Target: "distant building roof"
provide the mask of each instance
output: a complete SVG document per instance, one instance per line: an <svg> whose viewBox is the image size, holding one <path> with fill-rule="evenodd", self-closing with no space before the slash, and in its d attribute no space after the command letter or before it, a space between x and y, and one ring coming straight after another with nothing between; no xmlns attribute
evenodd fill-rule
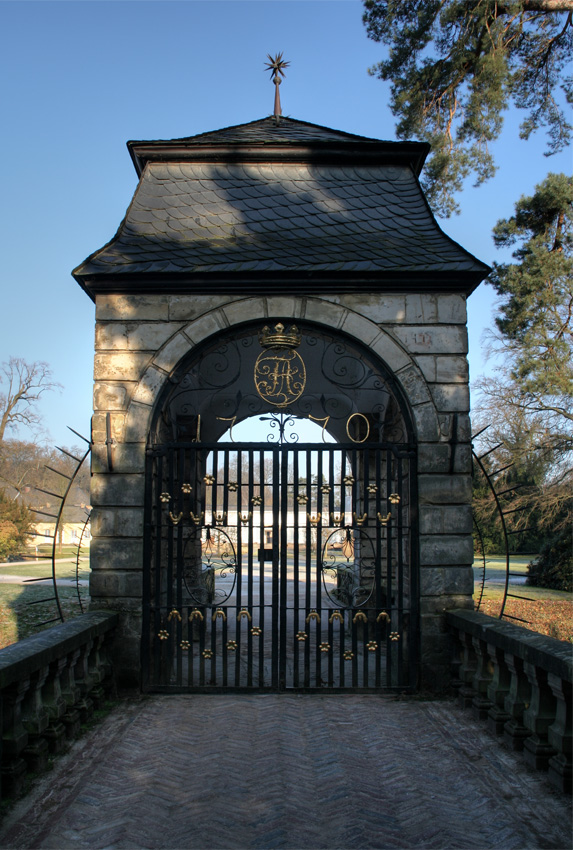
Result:
<svg viewBox="0 0 573 850"><path fill-rule="evenodd" d="M141 180L125 218L114 238L73 271L74 276L92 297L99 291L260 291L281 280L296 292L405 288L472 291L490 269L440 231L416 179L429 149L425 143L374 140L286 118L268 118L179 140L127 143Z"/></svg>

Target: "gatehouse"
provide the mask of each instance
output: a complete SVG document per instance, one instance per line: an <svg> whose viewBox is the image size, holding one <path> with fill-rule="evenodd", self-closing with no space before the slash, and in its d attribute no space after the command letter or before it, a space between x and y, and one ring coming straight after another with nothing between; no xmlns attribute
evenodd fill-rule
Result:
<svg viewBox="0 0 573 850"><path fill-rule="evenodd" d="M119 682L154 691L408 691L447 684L450 659L444 612L472 606L471 459L465 301L489 269L440 231L417 182L429 146L423 143L377 141L278 115L181 140L128 142L140 183L116 236L73 271L75 278L97 305L92 463L91 607L120 612L114 655Z"/></svg>

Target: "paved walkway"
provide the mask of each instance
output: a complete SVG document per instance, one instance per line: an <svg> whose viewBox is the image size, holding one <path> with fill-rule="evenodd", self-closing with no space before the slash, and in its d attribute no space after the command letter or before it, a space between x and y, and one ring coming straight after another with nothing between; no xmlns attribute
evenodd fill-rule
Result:
<svg viewBox="0 0 573 850"><path fill-rule="evenodd" d="M341 850L375 848L571 848L570 800L551 790L545 778L525 767L520 757L503 749L478 723L451 703L348 695L329 696L154 696L122 704L75 746L7 817L0 838L1 848L171 848L261 850L276 848Z"/></svg>

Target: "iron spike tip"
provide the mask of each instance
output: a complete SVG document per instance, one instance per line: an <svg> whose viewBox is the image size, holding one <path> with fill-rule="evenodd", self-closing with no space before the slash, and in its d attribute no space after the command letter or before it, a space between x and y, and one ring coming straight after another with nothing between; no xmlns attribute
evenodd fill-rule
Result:
<svg viewBox="0 0 573 850"><path fill-rule="evenodd" d="M91 441L89 440L70 426L66 426L69 430L89 445L91 445Z"/></svg>

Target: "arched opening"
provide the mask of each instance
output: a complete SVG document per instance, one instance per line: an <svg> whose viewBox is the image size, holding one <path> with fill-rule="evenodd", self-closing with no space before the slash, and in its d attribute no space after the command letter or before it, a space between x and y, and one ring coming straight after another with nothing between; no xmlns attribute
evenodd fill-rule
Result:
<svg viewBox="0 0 573 850"><path fill-rule="evenodd" d="M194 352L174 372L156 410L148 447L144 603L143 666L148 688L206 690L214 688L375 690L414 687L417 667L417 550L415 488L415 451L408 408L394 379L368 350L342 336L314 327L286 328L278 322L272 327L242 327Z"/></svg>

